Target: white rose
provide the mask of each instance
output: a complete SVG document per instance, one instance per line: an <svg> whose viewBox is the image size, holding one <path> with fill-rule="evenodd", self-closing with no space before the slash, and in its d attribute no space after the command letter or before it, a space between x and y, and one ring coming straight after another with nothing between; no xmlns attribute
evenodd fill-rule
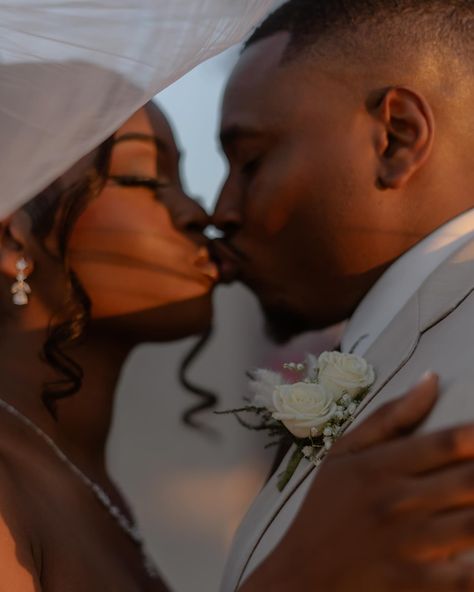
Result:
<svg viewBox="0 0 474 592"><path fill-rule="evenodd" d="M336 401L346 392L350 397L355 397L368 388L374 383L375 379L374 369L366 360L359 356L352 354L345 354L337 352L325 352L320 355L318 362L319 371L318 378L319 383L330 393Z"/></svg>
<svg viewBox="0 0 474 592"><path fill-rule="evenodd" d="M280 385L275 388L273 395L273 404L276 411L272 414L275 419L281 421L292 434L299 438L309 438L313 429L313 435L320 434L324 426L336 413L337 406L331 395L319 384L299 382L291 385Z"/></svg>
<svg viewBox="0 0 474 592"><path fill-rule="evenodd" d="M275 387L283 383L283 377L278 373L269 370L261 369L257 369L252 374L253 377L249 384L250 389L254 395L253 404L257 407L264 407L272 412L275 411L273 403L273 394Z"/></svg>

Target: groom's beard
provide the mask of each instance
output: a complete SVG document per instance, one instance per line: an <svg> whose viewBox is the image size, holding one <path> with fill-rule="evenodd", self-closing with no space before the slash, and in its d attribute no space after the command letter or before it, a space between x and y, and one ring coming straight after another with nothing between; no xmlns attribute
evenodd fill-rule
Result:
<svg viewBox="0 0 474 592"><path fill-rule="evenodd" d="M288 309L282 308L268 308L262 306L265 319L265 330L267 335L275 342L281 344L285 343L298 334L312 330L307 318Z"/></svg>

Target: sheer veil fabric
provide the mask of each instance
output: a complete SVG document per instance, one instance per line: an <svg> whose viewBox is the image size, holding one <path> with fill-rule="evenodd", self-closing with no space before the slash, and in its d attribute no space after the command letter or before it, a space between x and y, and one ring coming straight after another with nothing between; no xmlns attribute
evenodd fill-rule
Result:
<svg viewBox="0 0 474 592"><path fill-rule="evenodd" d="M6 215L35 195L118 128L132 113L158 92L201 62L240 41L261 18L278 3L274 0L3 0L0 4L0 216Z"/></svg>

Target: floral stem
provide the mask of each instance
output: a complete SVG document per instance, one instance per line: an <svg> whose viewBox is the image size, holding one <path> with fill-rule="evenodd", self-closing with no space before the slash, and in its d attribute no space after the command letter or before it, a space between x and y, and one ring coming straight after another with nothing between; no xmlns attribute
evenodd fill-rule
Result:
<svg viewBox="0 0 474 592"><path fill-rule="evenodd" d="M300 448L297 448L292 455L284 472L279 475L278 486L278 490L281 492L290 480L300 463L304 455L303 454Z"/></svg>

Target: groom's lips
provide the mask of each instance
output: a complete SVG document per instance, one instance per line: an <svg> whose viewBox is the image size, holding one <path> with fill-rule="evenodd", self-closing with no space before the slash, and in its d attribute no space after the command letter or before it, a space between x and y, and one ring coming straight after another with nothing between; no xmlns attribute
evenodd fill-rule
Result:
<svg viewBox="0 0 474 592"><path fill-rule="evenodd" d="M235 247L229 243L219 239L217 239L211 242L210 249L212 259L218 266L220 274L220 283L230 283L234 281L239 277L241 264L244 257Z"/></svg>

